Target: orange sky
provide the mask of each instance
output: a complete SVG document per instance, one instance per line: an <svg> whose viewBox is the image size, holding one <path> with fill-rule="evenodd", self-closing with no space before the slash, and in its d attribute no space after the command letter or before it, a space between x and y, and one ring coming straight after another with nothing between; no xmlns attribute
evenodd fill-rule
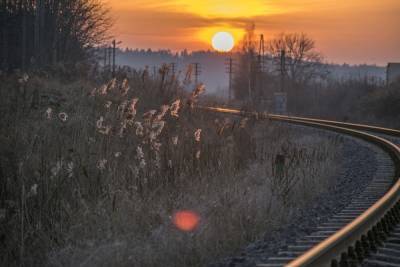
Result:
<svg viewBox="0 0 400 267"><path fill-rule="evenodd" d="M400 61L400 0L231 0L227 1L217 0L107 0L112 10L112 14L116 21L114 33L117 39L122 41L122 47L143 48L168 48L174 50L180 50L186 48L190 50L205 49L211 49L210 40L213 33L217 31L230 31L236 39L240 39L248 22L255 22L258 33L263 33L267 39L281 32L305 32L316 40L318 49L323 53L327 61L341 63L345 62L354 64L365 63L384 65L389 61Z"/></svg>

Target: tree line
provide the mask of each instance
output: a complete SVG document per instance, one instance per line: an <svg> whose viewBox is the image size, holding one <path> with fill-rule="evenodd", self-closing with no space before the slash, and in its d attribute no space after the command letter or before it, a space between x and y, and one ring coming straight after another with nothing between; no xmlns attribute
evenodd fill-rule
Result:
<svg viewBox="0 0 400 267"><path fill-rule="evenodd" d="M282 33L266 42L264 49L264 45L255 33L255 27L252 23L248 28L242 42L238 59L238 67L235 74L233 89L236 100L237 99L248 101L253 106L265 106L265 101L271 98L274 92L283 92L287 93L289 102L297 102L298 94L312 83L318 83L326 79L329 73L327 64L324 64L322 54L316 50L315 41L310 37L303 33Z"/></svg>
<svg viewBox="0 0 400 267"><path fill-rule="evenodd" d="M60 62L75 63L89 59L95 46L99 45L108 39L107 31L112 23L109 15L109 11L100 0L0 0L0 68L5 71L15 69L25 69L33 67L44 67L56 64Z"/></svg>
<svg viewBox="0 0 400 267"><path fill-rule="evenodd" d="M341 66L325 63L321 54L316 49L315 40L303 33L283 33L271 39L265 43L265 56L260 51L260 41L254 33L254 25L248 29L243 41L241 50L237 57L238 65L233 85L235 98L245 104L244 108L265 110L272 111L274 93L282 92L287 94L287 112L291 114L346 121L375 124L387 127L400 127L400 80L391 84L386 84L382 77L370 76L366 72L376 72L379 67L366 65L354 66L345 65ZM340 72L349 73L348 77L340 79ZM360 75L354 75L354 72L361 72Z"/></svg>

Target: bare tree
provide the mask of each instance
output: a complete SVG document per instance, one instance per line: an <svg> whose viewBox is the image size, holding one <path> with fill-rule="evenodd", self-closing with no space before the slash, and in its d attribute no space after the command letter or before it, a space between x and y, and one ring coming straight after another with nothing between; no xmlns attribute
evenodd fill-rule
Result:
<svg viewBox="0 0 400 267"><path fill-rule="evenodd" d="M281 33L280 35L268 42L267 48L275 60L280 62L276 65L281 65L281 55L284 54L286 76L293 85L307 84L310 80L319 78L324 76L327 74L322 63L323 57L315 48L315 41L305 34L303 33L288 33L290 34Z"/></svg>

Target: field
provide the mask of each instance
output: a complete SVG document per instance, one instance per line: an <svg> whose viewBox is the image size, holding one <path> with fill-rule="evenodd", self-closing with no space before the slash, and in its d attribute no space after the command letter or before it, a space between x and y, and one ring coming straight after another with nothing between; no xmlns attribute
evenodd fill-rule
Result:
<svg viewBox="0 0 400 267"><path fill-rule="evenodd" d="M110 80L99 75L90 80L84 78L71 81L39 74L20 74L1 78L0 103L1 110L0 199L0 265L103 266L201 266L233 253L252 241L288 222L295 210L304 206L320 193L325 191L331 182L328 178L336 170L336 160L340 152L340 141L320 136L308 136L297 130L272 122L216 115L196 110L194 106L198 101L218 103L215 99L200 99L204 88L199 85L191 94L182 90L182 82L162 68L157 75L151 75L146 71L127 71ZM174 213L187 209L199 217L199 224L191 231L183 231L173 224ZM284 164L276 161L277 157L284 157Z"/></svg>

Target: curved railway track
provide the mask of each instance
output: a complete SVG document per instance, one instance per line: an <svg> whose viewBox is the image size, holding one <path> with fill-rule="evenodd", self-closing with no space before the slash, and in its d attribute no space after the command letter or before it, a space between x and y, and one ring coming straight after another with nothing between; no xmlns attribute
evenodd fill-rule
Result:
<svg viewBox="0 0 400 267"><path fill-rule="evenodd" d="M297 124L333 131L359 138L378 146L385 152L387 159L382 159L380 163L380 175L374 178L362 193L353 199L349 205L326 222L319 226L317 231L298 240L295 244L280 252L274 257L270 257L266 262L258 264L259 267L298 266L400 266L400 131L398 130L359 124L345 123L334 121L251 112L225 108L203 107L199 106L198 109L214 112Z"/></svg>

